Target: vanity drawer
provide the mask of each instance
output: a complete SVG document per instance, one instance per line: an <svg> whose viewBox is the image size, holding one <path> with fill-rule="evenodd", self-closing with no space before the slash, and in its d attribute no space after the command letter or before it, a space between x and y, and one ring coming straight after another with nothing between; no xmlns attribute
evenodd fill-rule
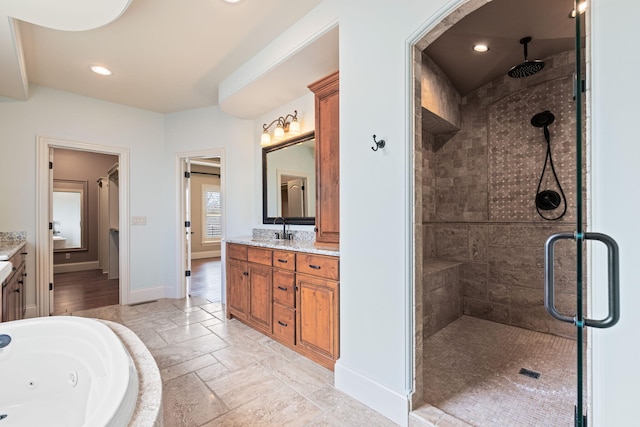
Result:
<svg viewBox="0 0 640 427"><path fill-rule="evenodd" d="M267 249L254 247L247 247L247 258L249 262L265 265L272 266L272 256L273 252L271 249Z"/></svg>
<svg viewBox="0 0 640 427"><path fill-rule="evenodd" d="M289 344L294 345L295 343L295 310L290 308L285 307L279 304L273 304L273 334L281 340Z"/></svg>
<svg viewBox="0 0 640 427"><path fill-rule="evenodd" d="M295 299L295 274L296 273L278 270L274 270L273 275L273 301L285 306L293 308Z"/></svg>
<svg viewBox="0 0 640 427"><path fill-rule="evenodd" d="M295 270L295 266L296 256L295 252L287 251L273 250L273 266L283 269L291 270Z"/></svg>
<svg viewBox="0 0 640 427"><path fill-rule="evenodd" d="M227 244L227 256L230 258L246 261L247 259L247 246L243 245L233 244Z"/></svg>
<svg viewBox="0 0 640 427"><path fill-rule="evenodd" d="M339 280L339 258L326 256L302 253L298 253L296 271L307 274L335 280Z"/></svg>

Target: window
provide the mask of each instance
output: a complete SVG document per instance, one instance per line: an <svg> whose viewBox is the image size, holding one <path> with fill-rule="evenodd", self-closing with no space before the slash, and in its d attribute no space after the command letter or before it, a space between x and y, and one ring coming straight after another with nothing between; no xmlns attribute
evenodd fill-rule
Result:
<svg viewBox="0 0 640 427"><path fill-rule="evenodd" d="M220 241L222 233L221 210L221 195L218 186L210 185L202 185L203 207L203 242L215 242Z"/></svg>

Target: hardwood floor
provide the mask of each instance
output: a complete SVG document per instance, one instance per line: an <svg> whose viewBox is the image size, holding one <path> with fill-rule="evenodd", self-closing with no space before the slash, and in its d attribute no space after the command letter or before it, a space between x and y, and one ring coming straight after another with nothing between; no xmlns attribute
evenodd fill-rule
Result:
<svg viewBox="0 0 640 427"><path fill-rule="evenodd" d="M112 305L119 303L119 279L113 279L109 280L106 275L100 269L65 273L59 273L54 275L54 314L56 315Z"/></svg>
<svg viewBox="0 0 640 427"><path fill-rule="evenodd" d="M191 296L201 296L213 303L217 303L221 301L221 258L206 258L204 259L196 259L192 260L191 269Z"/></svg>
<svg viewBox="0 0 640 427"><path fill-rule="evenodd" d="M54 275L54 315L66 314L78 311L119 304L119 279L110 279L98 269L78 272L60 273ZM204 259L192 260L191 291L191 296L201 296L213 303L221 302L221 258L208 258Z"/></svg>

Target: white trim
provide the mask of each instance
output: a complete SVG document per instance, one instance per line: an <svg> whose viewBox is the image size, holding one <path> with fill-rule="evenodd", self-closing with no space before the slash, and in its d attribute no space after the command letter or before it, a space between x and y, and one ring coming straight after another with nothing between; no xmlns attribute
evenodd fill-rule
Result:
<svg viewBox="0 0 640 427"><path fill-rule="evenodd" d="M192 252L192 259L201 259L212 258L221 257L221 250L213 250L215 251L210 251Z"/></svg>
<svg viewBox="0 0 640 427"><path fill-rule="evenodd" d="M130 248L129 201L129 148L115 147L37 136L36 141L36 271L36 304L38 316L49 316L49 269L53 261L50 232L48 228L49 216L49 204L51 193L48 180L49 174L48 164L50 148L59 148L115 155L119 156L119 216L120 220L119 225L120 246L119 251L119 300L121 305L129 305L130 293L130 275L129 256Z"/></svg>
<svg viewBox="0 0 640 427"><path fill-rule="evenodd" d="M89 261L87 262L83 262L62 264L58 264L53 266L54 270L54 274L61 273L83 271L94 270L99 269L99 261Z"/></svg>
<svg viewBox="0 0 640 427"><path fill-rule="evenodd" d="M221 241L223 241L226 234L226 209L227 203L225 198L227 194L226 188L225 155L225 148L215 148L175 153L175 161L176 193L175 205L176 213L175 232L176 240L179 244L178 253L176 259L178 264L176 270L176 283L180 284L178 289L167 289L167 297L184 298L186 295L186 279L184 273L186 269L186 243L184 237L184 229L183 225L185 220L184 201L184 194L183 196L184 187L183 181L184 171L183 164L186 159L209 158L215 157L220 159L220 189L222 200L222 232ZM221 269L221 278L223 284L226 280L226 273L224 263L224 258L221 253L223 261L223 265ZM223 302L226 300L225 288L223 285L221 298ZM221 252L224 252L224 245L222 245Z"/></svg>
<svg viewBox="0 0 640 427"><path fill-rule="evenodd" d="M380 384L346 367L338 360L335 366L335 387L339 390L358 400L403 427L408 426L408 419L410 407L409 395L403 395Z"/></svg>
<svg viewBox="0 0 640 427"><path fill-rule="evenodd" d="M158 287L154 288L148 288L139 290L129 291L129 298L128 305L141 303L155 300L165 298L166 288L164 287Z"/></svg>
<svg viewBox="0 0 640 427"><path fill-rule="evenodd" d="M38 316L37 306L35 305L27 305L25 309L24 319L25 318L33 318Z"/></svg>

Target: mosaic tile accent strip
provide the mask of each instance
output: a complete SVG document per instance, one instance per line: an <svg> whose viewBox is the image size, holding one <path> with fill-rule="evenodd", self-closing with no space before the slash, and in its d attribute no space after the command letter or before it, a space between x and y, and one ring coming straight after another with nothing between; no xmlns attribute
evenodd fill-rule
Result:
<svg viewBox="0 0 640 427"><path fill-rule="evenodd" d="M530 120L536 114L546 110L551 111L555 117L555 121L549 126L551 147L555 168L570 207L575 204L575 107L572 97L572 77L564 77L533 86L508 96L492 104L488 109L489 173L489 219L499 221L543 221L536 212L535 203L536 189L545 159L547 147L543 133L543 129L532 126ZM548 189L560 192L554 180L550 165L547 165L541 190ZM575 212L569 208L563 220L575 220ZM555 212L548 211L548 216L553 217L557 216Z"/></svg>

